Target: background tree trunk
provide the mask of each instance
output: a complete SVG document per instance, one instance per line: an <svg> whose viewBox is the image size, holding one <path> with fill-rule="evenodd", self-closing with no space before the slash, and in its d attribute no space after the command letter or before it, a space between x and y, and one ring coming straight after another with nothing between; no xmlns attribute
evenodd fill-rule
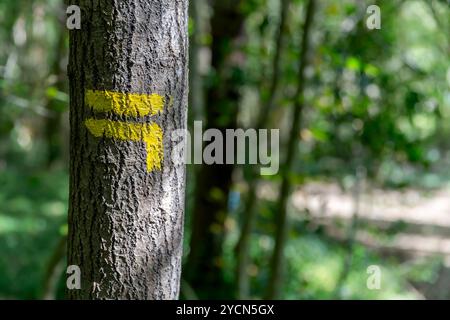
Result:
<svg viewBox="0 0 450 320"><path fill-rule="evenodd" d="M193 215L191 224L192 232L190 246L191 250L187 264L188 280L191 286L198 291L201 298L201 292L209 292L208 297L213 293L224 296L230 296L217 288L223 287L222 270L222 247L224 236L224 225L228 210L228 198L232 180L233 166L220 164L210 165L204 164L198 171ZM241 7L242 1L221 1L215 0L213 4L213 15L211 21L212 49L212 75L207 93L206 106L206 129L215 128L221 130L224 134L226 129L236 128L241 83L243 59L238 43L243 38L243 25L245 17Z"/></svg>
<svg viewBox="0 0 450 320"><path fill-rule="evenodd" d="M235 250L237 258L236 274L237 292L239 299L248 299L250 296L250 284L247 270L250 259L249 248L251 234L256 214L257 193L260 171L260 165L250 167L250 175L248 179L248 192L244 207L241 231ZM287 30L287 23L290 4L290 0L281 0L280 7L280 15L278 29L275 36L275 44L276 42L275 52L272 63L272 76L270 80L269 96L260 111L256 125L256 129L263 129L267 127L269 117L275 106L277 99L281 80L281 64Z"/></svg>
<svg viewBox="0 0 450 320"><path fill-rule="evenodd" d="M61 128L63 111L66 110L60 106L62 105L66 106L66 104L57 100L53 97L48 100L47 107L49 115L45 124L45 132L47 144L47 167L52 167L55 162L62 157L62 137L61 139L62 132ZM60 92L67 92L67 86L65 81L66 77L66 73L61 69L61 62L67 53L65 47L66 33L64 29L66 24L61 23L59 31L57 46L56 47L57 51L51 68L51 72L56 78L53 88ZM65 15L61 15L61 17L58 17L58 21L65 21ZM66 11L62 10L60 11L63 13Z"/></svg>
<svg viewBox="0 0 450 320"><path fill-rule="evenodd" d="M187 40L188 0L165 0L93 1L82 0L74 2L82 9L82 29L71 31L69 72L71 104L70 108L71 126L70 195L68 249L68 264L81 266L81 290L68 290L71 299L177 299L179 291L183 229L185 165L172 162L172 151L176 145L171 140L172 130L186 128L188 38ZM150 115L128 112L93 112L93 106L85 102L87 90L106 90L118 93L159 94L164 98L164 108L158 114ZM162 129L163 160L160 168L146 165L147 154L154 144L116 138L122 134L144 136L143 128L151 123L156 124ZM86 119L103 119L105 125L96 136L87 125ZM122 108L132 108L130 97L117 100ZM146 100L146 107L153 107L153 100ZM122 127L114 125L120 122Z"/></svg>
<svg viewBox="0 0 450 320"><path fill-rule="evenodd" d="M305 19L302 38L297 90L295 95L294 110L291 129L287 147L287 153L284 165L281 173L282 177L282 181L280 189L275 222L275 246L270 265L271 269L267 298L272 299L279 298L282 278L283 256L287 230L287 204L292 188L292 184L290 179L298 147L298 136L300 131L302 120L304 105L305 71L307 64L307 59L309 55L311 30L313 20L315 12L316 0L309 0L306 8Z"/></svg>
<svg viewBox="0 0 450 320"><path fill-rule="evenodd" d="M190 1L190 7L189 11L193 26L192 27L192 34L190 40L190 45L189 50L190 54L189 77L189 115L190 119L189 123L192 127L194 121L203 121L204 109L204 102L203 79L200 69L201 59L202 38L204 37L204 29L201 9L205 6L204 0L197 0L195 1Z"/></svg>

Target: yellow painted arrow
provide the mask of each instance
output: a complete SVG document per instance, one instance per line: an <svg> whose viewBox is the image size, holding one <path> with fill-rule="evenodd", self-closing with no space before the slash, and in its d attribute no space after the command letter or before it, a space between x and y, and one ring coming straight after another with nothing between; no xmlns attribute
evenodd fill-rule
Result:
<svg viewBox="0 0 450 320"><path fill-rule="evenodd" d="M90 133L97 138L103 137L120 140L137 142L141 141L145 143L147 155L147 171L161 170L163 158L163 131L159 125L155 123L132 123L102 119L96 119L90 118L85 121L85 124ZM158 114L163 111L164 105L164 98L157 94L150 94L152 95L124 93L109 91L103 91L87 90L85 98L86 104L91 107L97 112L111 112L118 115L122 115L138 117L142 117L149 114L154 115Z"/></svg>
<svg viewBox="0 0 450 320"><path fill-rule="evenodd" d="M124 93L102 90L87 90L85 97L85 101L88 106L92 107L95 112L113 112L113 114L137 117L142 117L148 115L155 115L163 111L164 105L164 97L158 94L144 94Z"/></svg>

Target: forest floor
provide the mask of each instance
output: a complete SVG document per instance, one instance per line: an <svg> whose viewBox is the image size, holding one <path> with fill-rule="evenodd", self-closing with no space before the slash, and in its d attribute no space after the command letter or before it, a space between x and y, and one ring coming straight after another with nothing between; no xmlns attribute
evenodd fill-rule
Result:
<svg viewBox="0 0 450 320"><path fill-rule="evenodd" d="M292 199L292 205L296 213L305 213L311 224L323 228L328 236L344 244L350 241L354 241L385 256L398 258L403 261L431 261L436 258L443 262L437 273L433 281L411 283L426 299L450 299L450 293L448 289L450 285L450 187L443 187L432 190L428 190L408 188L403 190L394 190L366 187L351 191L345 191L336 184L312 183L306 185L294 192ZM352 224L354 233L352 237Z"/></svg>
<svg viewBox="0 0 450 320"><path fill-rule="evenodd" d="M345 298L370 299L415 298L438 298L447 297L450 284L450 268L441 264L441 257L450 257L450 189L442 188L422 190L409 188L399 191L365 187L361 189L357 239L359 244L355 247L351 273L347 280ZM42 297L42 285L47 265L66 230L67 197L68 177L66 172L38 172L31 174L21 170L0 171L0 251L2 255L0 262L0 298L36 299ZM297 189L292 196L291 216L299 223L293 225L306 225L314 229L308 234L300 227L291 238L286 251L289 264L290 280L287 284L285 298L331 299L347 250L345 244L355 205L355 195L334 183L314 182ZM254 285L258 292L263 292L272 239L267 231L260 229L253 240L254 272ZM366 289L367 265L382 265L385 282L381 291L371 291ZM276 201L276 187L272 182L262 185L259 194L261 200ZM233 237L229 237L226 257L230 278L232 277L234 249ZM58 287L57 297L63 297L65 281L63 272ZM326 233L317 232L318 228Z"/></svg>
<svg viewBox="0 0 450 320"><path fill-rule="evenodd" d="M358 228L355 240L370 247L377 247L383 250L401 251L423 255L441 254L446 257L447 263L450 264L450 188L446 187L434 190L407 189L403 190L390 190L375 188L363 188L357 192L345 192L337 184L311 183L296 191L292 198L292 204L297 210L307 212L315 222L326 227L329 233L339 238L345 237L345 226L350 225L353 220L357 218ZM377 231L377 236L371 231Z"/></svg>
<svg viewBox="0 0 450 320"><path fill-rule="evenodd" d="M311 230L322 230L327 237L335 243L339 243L344 246L350 242L354 242L376 253L387 261L395 260L400 265L407 266L426 264L434 271L425 279L416 281L409 279L407 285L416 298L431 299L450 299L450 229L450 187L447 183L435 188L414 188L392 189L363 185L358 188L344 188L337 183L319 181L307 183L295 190L291 198L291 218L297 222L305 222ZM259 197L274 202L277 198L277 190L272 183L262 184L258 192Z"/></svg>

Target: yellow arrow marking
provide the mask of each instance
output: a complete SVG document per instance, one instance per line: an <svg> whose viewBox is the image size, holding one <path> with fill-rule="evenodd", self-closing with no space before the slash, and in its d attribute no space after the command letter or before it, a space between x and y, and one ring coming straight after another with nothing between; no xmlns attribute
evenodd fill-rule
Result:
<svg viewBox="0 0 450 320"><path fill-rule="evenodd" d="M128 123L117 121L108 120L86 119L85 124L92 135L99 138L104 136L104 137L127 141L133 141L137 142L142 141L146 143L147 159L147 171L151 172L156 169L161 170L161 164L163 160L163 132L159 125L155 123L146 124L136 123Z"/></svg>
<svg viewBox="0 0 450 320"><path fill-rule="evenodd" d="M87 105L93 108L95 112L112 112L118 115L121 115L137 117L142 117L148 115L155 115L163 111L164 105L164 97L158 94L151 94L149 95L145 94L123 93L104 90L86 90L85 101Z"/></svg>
<svg viewBox="0 0 450 320"><path fill-rule="evenodd" d="M147 158L147 171L150 172L157 169L160 171L163 159L163 132L160 126L155 123L129 123L118 121L106 120L86 119L85 124L90 133L96 137L104 137L127 141L142 141L146 144ZM143 117L147 115L156 115L163 112L165 102L164 97L158 94L143 94L125 93L103 90L86 90L85 101L88 106L92 107L95 112L111 112L120 116Z"/></svg>

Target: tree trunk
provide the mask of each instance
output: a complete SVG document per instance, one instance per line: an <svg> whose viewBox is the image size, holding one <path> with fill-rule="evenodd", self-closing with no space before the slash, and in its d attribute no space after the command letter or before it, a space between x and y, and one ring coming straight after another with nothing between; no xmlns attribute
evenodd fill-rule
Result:
<svg viewBox="0 0 450 320"><path fill-rule="evenodd" d="M343 267L339 276L334 292L332 296L333 299L342 299L342 290L349 275L350 274L354 257L354 250L356 238L358 232L360 211L361 205L361 197L364 192L364 184L366 172L365 168L361 166L357 166L355 170L355 180L353 188L354 211L353 212L351 222L348 228L347 237L345 247L345 253L344 258ZM355 155L355 159L359 159L356 157L360 155Z"/></svg>
<svg viewBox="0 0 450 320"><path fill-rule="evenodd" d="M250 170L249 185L248 193L244 208L242 226L239 239L236 248L237 263L236 270L236 277L238 296L239 299L248 299L250 295L250 287L248 274L247 270L249 261L249 244L255 218L255 208L257 200L257 193L259 178L259 166L253 166ZM275 107L280 86L282 53L284 49L285 37L286 32L290 0L281 0L280 13L280 18L278 30L275 41L276 45L275 52L273 59L273 73L271 79L268 98L259 114L255 129L264 129L268 124L269 116Z"/></svg>
<svg viewBox="0 0 450 320"><path fill-rule="evenodd" d="M63 142L61 137L62 133L61 127L62 121L62 114L65 109L60 106L65 103L58 101L52 96L47 103L47 107L49 116L46 118L45 127L45 133L47 144L47 166L48 168L52 167L55 162L61 158L62 154L62 146ZM57 78L54 86L57 91L66 92L67 86L64 80L66 77L65 71L62 70L61 66L61 62L66 53L65 42L66 38L66 34L63 23L65 16L64 14L59 15L60 12L65 13L61 2L61 11L58 10L58 22L61 22L58 31L59 33L56 48L56 54L51 69L51 74Z"/></svg>
<svg viewBox="0 0 450 320"><path fill-rule="evenodd" d="M190 246L191 250L186 268L188 272L188 280L190 284L202 298L202 293L209 292L208 297L226 297L227 293L217 288L223 288L222 265L222 247L224 236L224 226L228 209L228 198L232 180L233 166L220 164L210 165L203 164L198 171L193 215L191 224L192 232ZM212 49L212 68L214 73L207 93L206 116L206 128L217 128L224 134L226 129L236 128L237 122L238 104L240 100L240 94L239 89L241 84L239 80L242 75L243 58L238 43L243 38L243 25L245 17L241 7L243 0L237 1L229 1L215 0L213 4L213 16L211 20Z"/></svg>
<svg viewBox="0 0 450 320"><path fill-rule="evenodd" d="M64 258L66 254L67 244L67 236L63 234L60 238L57 245L52 254L47 264L43 280L42 287L42 294L41 298L44 300L55 300L58 282L60 278L64 267Z"/></svg>
<svg viewBox="0 0 450 320"><path fill-rule="evenodd" d="M204 30L201 9L205 5L204 0L196 0L194 1L190 1L190 16L193 22L192 33L190 41L190 60L189 71L190 69L189 84L190 91L189 98L189 115L190 119L189 123L192 127L193 121L202 121L204 113L204 100L203 81L200 69L201 58L200 53L202 45L202 39Z"/></svg>
<svg viewBox="0 0 450 320"><path fill-rule="evenodd" d="M175 129L186 129L188 41L187 36L188 0L139 0L117 1L100 0L94 1L80 0L73 3L80 6L82 13L81 30L71 31L69 68L71 133L69 230L68 241L68 264L80 266L81 272L81 290L67 290L71 299L177 299L179 292L182 249L185 177L185 166L172 153L175 147L170 135Z"/></svg>
<svg viewBox="0 0 450 320"><path fill-rule="evenodd" d="M287 230L287 203L292 188L290 179L290 175L293 168L296 153L298 146L298 137L302 120L304 105L305 71L310 48L310 37L312 24L315 11L316 0L309 0L307 6L302 38L298 80L298 85L295 97L294 110L290 135L288 141L287 150L287 154L284 165L281 172L282 180L277 207L276 217L275 246L270 265L271 269L267 298L272 299L278 298L280 291L282 278L283 254Z"/></svg>

